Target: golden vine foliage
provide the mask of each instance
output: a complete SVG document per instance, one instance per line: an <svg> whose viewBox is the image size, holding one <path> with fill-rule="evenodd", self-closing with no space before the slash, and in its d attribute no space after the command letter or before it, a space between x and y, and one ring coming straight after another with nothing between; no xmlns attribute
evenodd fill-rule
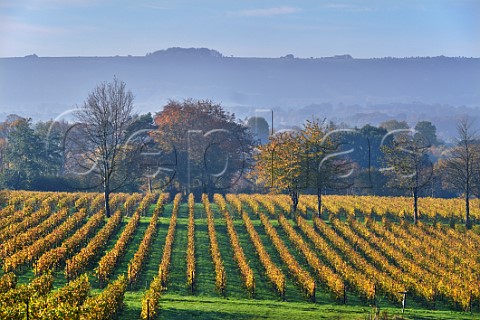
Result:
<svg viewBox="0 0 480 320"><path fill-rule="evenodd" d="M229 235L230 241L234 254L234 258L238 266L248 293L252 296L254 294L255 286L254 276L253 271L250 267L248 263L243 250L241 246L234 226L233 221L229 213L226 202L222 195L218 194L214 194L214 199L216 203L220 208L221 212L225 219L227 227L227 231Z"/></svg>
<svg viewBox="0 0 480 320"><path fill-rule="evenodd" d="M296 279L298 284L303 288L306 295L313 300L315 300L315 292L316 288L315 281L311 275L307 271L302 268L295 258L289 251L279 236L276 230L272 225L268 219L263 213L260 212L258 213L266 232L280 255L282 260L288 268L290 272Z"/></svg>
<svg viewBox="0 0 480 320"><path fill-rule="evenodd" d="M195 239L194 235L195 231L195 221L194 210L195 202L194 195L190 192L188 199L189 220L188 221L188 240L186 256L187 268L186 274L187 280L187 284L193 293L195 279Z"/></svg>
<svg viewBox="0 0 480 320"><path fill-rule="evenodd" d="M158 312L159 308L159 301L161 297L161 293L164 289L162 286L160 278L156 276L150 284L149 289L145 293L142 299L142 303L141 318L144 319L154 319Z"/></svg>
<svg viewBox="0 0 480 320"><path fill-rule="evenodd" d="M101 229L95 237L91 239L87 246L81 249L79 253L78 253L66 262L65 270L65 274L67 279L73 279L77 277L81 273L85 270L88 265L105 246L108 240L119 226L122 220L122 215L121 211L117 210L108 221L106 225Z"/></svg>
<svg viewBox="0 0 480 320"><path fill-rule="evenodd" d="M125 254L128 244L131 240L137 228L139 223L142 210L137 210L134 214L117 241L112 249L105 254L98 263L98 267L96 269L96 274L101 284L107 283L110 277L113 273L119 258L120 258Z"/></svg>
<svg viewBox="0 0 480 320"><path fill-rule="evenodd" d="M81 308L88 297L91 288L89 283L88 276L85 274L76 279L66 284L66 285L55 292L52 292L46 296L41 296L30 301L29 310L30 318L42 320L59 319L70 319L75 320L80 318Z"/></svg>
<svg viewBox="0 0 480 320"><path fill-rule="evenodd" d="M170 264L171 252L173 244L175 232L177 217L182 195L179 192L175 197L173 203L172 214L163 251L162 261L160 262L158 273L150 284L149 288L142 299L142 304L141 319L153 319L157 313L159 308L159 302L161 295L161 293L166 287L169 266ZM154 210L154 215L159 213L164 209ZM160 208L159 203L157 203L157 208ZM163 199L167 197L162 197Z"/></svg>
<svg viewBox="0 0 480 320"><path fill-rule="evenodd" d="M240 207L241 215L248 233L253 244L255 248L257 254L265 270L266 276L272 283L279 294L284 298L285 296L285 276L281 270L273 263L270 256L264 247L262 242L251 221L247 213L241 209L241 204L239 207L238 204L239 198L233 195L229 195L229 199L235 204L236 203L237 208ZM258 209L258 205L256 208Z"/></svg>
<svg viewBox="0 0 480 320"><path fill-rule="evenodd" d="M340 299L343 295L344 286L343 281L339 275L334 272L327 266L322 262L316 254L308 245L303 239L294 229L281 212L279 215L279 222L280 224L287 234L289 238L302 253L305 257L310 266L314 269L316 273L318 278L324 283L325 283L336 299Z"/></svg>
<svg viewBox="0 0 480 320"><path fill-rule="evenodd" d="M123 204L123 208L125 212L125 216L129 216L129 214L134 212L134 210L133 209L138 205L142 198L142 194L138 193L133 193L135 194L130 195Z"/></svg>
<svg viewBox="0 0 480 320"><path fill-rule="evenodd" d="M173 203L172 215L170 221L169 229L168 229L161 262L159 266L158 277L160 279L162 287L166 287L167 280L171 258L172 249L173 245L176 226L178 212L182 196L179 192L175 197Z"/></svg>
<svg viewBox="0 0 480 320"><path fill-rule="evenodd" d="M297 224L302 231L322 254L322 255L342 277L345 281L349 283L351 287L356 289L360 294L370 300L373 300L375 296L375 290L374 283L370 280L362 273L360 273L344 261L342 257L336 253L326 240L317 233L312 226L307 223L307 221L298 215L297 220Z"/></svg>
<svg viewBox="0 0 480 320"><path fill-rule="evenodd" d="M129 263L128 268L127 277L130 285L134 284L137 280L143 266L145 259L150 251L150 247L156 234L157 230L158 218L163 212L164 203L168 197L167 194L161 194L158 200L148 227L140 244L134 256Z"/></svg>
<svg viewBox="0 0 480 320"><path fill-rule="evenodd" d="M68 257L73 255L81 249L81 245L100 227L104 220L104 214L103 210L99 210L96 214L91 217L86 224L85 224L70 237L64 241L61 245L46 252L34 263L34 271L35 275L47 272L49 270L55 271Z"/></svg>
<svg viewBox="0 0 480 320"><path fill-rule="evenodd" d="M123 306L124 295L127 287L127 279L122 275L116 280L108 285L105 290L98 295L94 297L87 299L82 306L81 311L80 320L109 320L115 317Z"/></svg>
<svg viewBox="0 0 480 320"><path fill-rule="evenodd" d="M29 301L35 301L44 297L49 294L53 287L53 276L49 274L46 274L33 279L30 283L17 286L3 293L0 293L0 319L24 320L25 316L25 304Z"/></svg>
<svg viewBox="0 0 480 320"><path fill-rule="evenodd" d="M5 272L15 271L20 266L26 263L31 263L41 255L64 239L70 232L78 227L87 217L87 213L85 209L81 209L69 218L62 224L56 228L49 234L40 238L28 247L26 247L12 255L7 257L4 262L3 268Z"/></svg>
<svg viewBox="0 0 480 320"><path fill-rule="evenodd" d="M210 203L206 194L202 194L202 200L207 217L208 231L210 242L210 252L213 260L216 277L216 288L219 292L223 294L226 286L226 274L217 239L216 235L214 219L213 214L210 207Z"/></svg>
<svg viewBox="0 0 480 320"><path fill-rule="evenodd" d="M15 288L17 282L17 278L15 274L12 272L11 272L3 274L0 278L0 293L4 293L10 290L11 289Z"/></svg>
<svg viewBox="0 0 480 320"><path fill-rule="evenodd" d="M37 240L46 235L50 232L55 228L67 218L69 214L68 209L63 208L53 214L49 215L48 217L35 227L29 229L22 233L17 235L5 242L0 245L0 259L4 259L9 256L10 256L19 250L33 243ZM44 209L47 210L52 210L50 209Z"/></svg>
<svg viewBox="0 0 480 320"><path fill-rule="evenodd" d="M439 300L467 310L480 299L480 238L475 229L467 230L449 223L450 219L459 223L464 211L461 199L441 199L419 198L420 220L416 225L408 223L411 213L410 199L400 197L364 197L329 195L322 198L329 222L324 215L309 222L305 217L306 213L316 210L316 196L300 195L299 214L294 221L284 212L290 212L291 200L288 195L226 195L226 199L216 193L214 200L224 219L235 261L247 292L253 296L255 288L255 275L241 245L235 226L238 216L244 224L254 249L269 281L281 296L285 296L285 275L272 261L265 246L274 246L289 272L288 276L297 282L311 299L315 293L315 278L335 297L341 299L345 289L370 301L381 294L399 305L402 297L398 292L406 291L417 300L431 306ZM112 194L111 207L117 209L110 219L104 219L101 194L6 191L4 207L0 208L0 251L4 271L17 270L31 263L36 275L42 275L28 284L17 285L14 273L3 274L0 278L0 319L25 319L25 302L29 296L31 317L37 319L67 318L71 319L108 318L118 311L122 300L123 282L134 284L140 275L158 229L159 219L168 198L168 194L143 196L122 194ZM128 201L128 210L133 216L110 251L106 253L98 263L97 274L104 283L108 282L135 231L140 219L156 199L156 206L142 240L128 266L128 279L116 282L116 287L88 300L90 287L87 277L79 275L92 268L92 262L98 259L108 240L116 231L122 220L121 210ZM166 289L178 212L181 200L180 195L176 195L162 258L157 274L142 300L142 319L151 318L158 314L161 292ZM203 196L203 204L206 210L211 252L215 267L216 287L221 293L225 287L226 274L216 237L214 215L207 197ZM192 287L195 281L195 225L193 196L189 195L188 206L188 238L186 260L187 267L186 278L187 284ZM47 274L66 264L66 276L74 279L58 291L52 292L52 278ZM293 244L309 265L311 276L292 254L288 243ZM257 215L269 238L263 243L258 233ZM472 218L479 214L479 199L472 201ZM273 223L272 218L278 219L279 224Z"/></svg>

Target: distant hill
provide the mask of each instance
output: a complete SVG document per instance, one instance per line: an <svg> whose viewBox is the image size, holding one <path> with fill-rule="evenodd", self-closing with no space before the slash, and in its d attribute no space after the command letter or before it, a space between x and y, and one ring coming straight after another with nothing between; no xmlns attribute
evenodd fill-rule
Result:
<svg viewBox="0 0 480 320"><path fill-rule="evenodd" d="M154 57L176 56L177 57L213 57L220 58L224 56L218 51L206 48L186 48L174 47L166 49L162 50L159 50L152 53L147 53L147 56Z"/></svg>
<svg viewBox="0 0 480 320"><path fill-rule="evenodd" d="M346 55L323 58L300 59L290 55L280 58L244 58L223 56L220 52L206 48L195 49L171 48L150 53L144 56L86 57L40 57L33 55L21 58L0 58L0 114L15 113L24 113L40 118L51 117L83 101L94 86L100 82L111 80L114 75L125 81L136 97L136 104L139 111L158 111L168 99L199 98L208 98L234 109L242 116L250 114L259 108L275 108L281 114L302 110L302 116L306 110L319 116L327 114L332 118L343 121L352 117L355 110L362 113L363 117L375 119L375 115L383 114L387 117L397 114L396 106L416 105L409 113L420 113L418 106L464 106L474 108L480 106L480 58L451 58L447 57L359 59ZM439 109L451 116L451 110L461 110L448 107ZM356 106L347 115L345 106ZM406 119L412 115L405 114ZM432 116L430 109L427 115Z"/></svg>

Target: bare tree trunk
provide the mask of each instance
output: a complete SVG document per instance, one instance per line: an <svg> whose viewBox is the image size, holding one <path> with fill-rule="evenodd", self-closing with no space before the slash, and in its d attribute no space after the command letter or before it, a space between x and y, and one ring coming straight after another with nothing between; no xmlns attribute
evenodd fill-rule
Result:
<svg viewBox="0 0 480 320"><path fill-rule="evenodd" d="M150 177L147 177L148 191L148 193L152 193L152 181Z"/></svg>
<svg viewBox="0 0 480 320"><path fill-rule="evenodd" d="M105 214L108 219L111 215L109 201L110 191L107 185L105 185L104 190L105 209Z"/></svg>
<svg viewBox="0 0 480 320"><path fill-rule="evenodd" d="M298 190L294 189L290 189L290 192L289 192L291 200L292 200L292 212L291 212L293 217L295 217L297 212L297 209L299 201L299 195Z"/></svg>
<svg viewBox="0 0 480 320"><path fill-rule="evenodd" d="M413 214L414 220L414 224L417 224L418 218L418 189L416 188L415 187L413 191L414 205L414 210Z"/></svg>
<svg viewBox="0 0 480 320"><path fill-rule="evenodd" d="M317 188L317 214L318 218L321 218L322 210L322 200L321 187L319 188Z"/></svg>
<svg viewBox="0 0 480 320"><path fill-rule="evenodd" d="M465 221L465 225L467 229L471 229L472 226L470 218L470 205L469 198L470 198L468 193L466 193L465 196L465 202L466 212Z"/></svg>

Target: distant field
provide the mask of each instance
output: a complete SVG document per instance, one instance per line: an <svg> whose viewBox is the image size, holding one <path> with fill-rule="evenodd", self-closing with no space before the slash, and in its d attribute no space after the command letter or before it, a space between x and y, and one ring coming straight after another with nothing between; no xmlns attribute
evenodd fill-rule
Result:
<svg viewBox="0 0 480 320"><path fill-rule="evenodd" d="M480 319L480 267L479 202L472 203L473 230L462 228L462 204L461 200L420 199L420 223L414 226L410 221L410 200L406 198L324 196L324 212L316 218L316 196L301 196L297 216L291 216L289 198L283 195L231 195L191 200L186 196L114 194L111 201L114 214L108 219L103 218L102 195L91 193L6 192L6 199L0 209L0 319L26 319L27 313L30 319L66 318L71 319L189 319L373 319L377 313L383 319ZM402 315L403 296L406 291L406 309Z"/></svg>

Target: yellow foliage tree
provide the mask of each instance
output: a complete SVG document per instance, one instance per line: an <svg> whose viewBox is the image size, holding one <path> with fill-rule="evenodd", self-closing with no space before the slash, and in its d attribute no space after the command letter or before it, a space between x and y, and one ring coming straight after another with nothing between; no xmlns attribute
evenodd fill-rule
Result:
<svg viewBox="0 0 480 320"><path fill-rule="evenodd" d="M299 193L303 183L304 174L304 169L302 165L303 153L300 132L291 130L289 131L281 131L270 137L269 143L259 147L259 151L256 155L255 172L257 179L257 183L263 184L273 191L280 192L287 191L292 201L292 212L296 211L299 200Z"/></svg>

